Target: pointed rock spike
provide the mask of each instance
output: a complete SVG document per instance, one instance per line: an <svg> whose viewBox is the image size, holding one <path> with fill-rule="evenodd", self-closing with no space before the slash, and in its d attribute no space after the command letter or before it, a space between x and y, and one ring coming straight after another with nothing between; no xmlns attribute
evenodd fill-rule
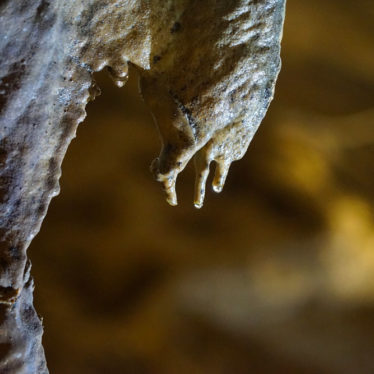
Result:
<svg viewBox="0 0 374 374"><path fill-rule="evenodd" d="M221 161L216 161L215 175L213 180L212 185L213 190L217 193L220 193L222 190L229 170L231 162L229 162L225 160Z"/></svg>
<svg viewBox="0 0 374 374"><path fill-rule="evenodd" d="M178 205L177 199L176 188L176 179L177 175L175 174L174 176L164 180L163 184L166 195L166 200L171 206L175 206Z"/></svg>
<svg viewBox="0 0 374 374"><path fill-rule="evenodd" d="M203 206L204 199L205 197L206 183L209 173L209 168L210 162L207 158L205 152L200 151L196 154L194 158L196 178L195 176L194 206L199 209Z"/></svg>

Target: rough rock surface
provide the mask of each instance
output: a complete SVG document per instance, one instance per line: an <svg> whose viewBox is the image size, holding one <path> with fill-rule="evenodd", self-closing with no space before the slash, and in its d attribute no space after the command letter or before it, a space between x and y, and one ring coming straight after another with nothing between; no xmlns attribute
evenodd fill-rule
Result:
<svg viewBox="0 0 374 374"><path fill-rule="evenodd" d="M118 86L126 82L128 63L133 63L141 72L141 92L153 113L163 140L163 147L160 155L151 166L157 179L163 182L169 203L176 204L175 185L176 177L194 155L197 174L195 201L197 208L202 205L209 164L213 160L217 162L214 190L221 190L231 162L243 156L271 101L280 64L279 52L284 12L285 0L239 0L228 2L222 0L192 1L107 0L103 1L40 1L28 2L6 0L0 3L0 132L0 168L1 188L0 249L1 351L0 373L47 373L47 369L41 344L42 327L32 304L32 283L26 249L38 231L52 197L58 193L62 159L78 125L85 117L85 105L98 91L92 77L92 73L106 67Z"/></svg>

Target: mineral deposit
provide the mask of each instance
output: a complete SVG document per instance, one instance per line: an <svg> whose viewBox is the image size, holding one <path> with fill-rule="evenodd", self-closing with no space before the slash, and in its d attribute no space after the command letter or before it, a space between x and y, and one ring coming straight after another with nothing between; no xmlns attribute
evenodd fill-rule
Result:
<svg viewBox="0 0 374 374"><path fill-rule="evenodd" d="M162 182L170 204L177 204L175 185L177 176L193 157L196 168L195 207L202 207L210 161L216 161L213 189L218 192L222 189L231 162L243 156L271 101L280 65L280 44L284 14L285 0L174 0L97 0L81 1L63 0L47 1L3 0L0 4L0 164L1 191L0 244L0 373L48 373L41 344L42 326L32 304L33 281L30 277L30 264L26 256L26 249L38 231L52 197L58 194L62 160L79 123L85 118L85 105L99 93L91 74L106 68L119 87L126 82L130 63L139 70L141 92L159 128L163 146L160 155L151 165L155 177Z"/></svg>

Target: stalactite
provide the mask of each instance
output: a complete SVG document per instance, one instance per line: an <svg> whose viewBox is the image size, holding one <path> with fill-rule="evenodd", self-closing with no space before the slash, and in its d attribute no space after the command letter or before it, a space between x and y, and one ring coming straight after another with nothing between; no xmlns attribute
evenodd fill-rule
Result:
<svg viewBox="0 0 374 374"><path fill-rule="evenodd" d="M216 161L213 189L217 192L221 191L231 162L242 157L266 112L273 95L275 82L280 68L280 44L284 14L285 0L208 0L204 1L182 0L174 1L150 0L32 1L6 0L0 3L0 164L1 187L0 256L1 373L48 373L41 344L42 326L32 304L33 281L30 277L30 264L26 256L26 249L39 229L52 197L58 194L62 160L69 144L75 135L77 126L85 118L85 105L98 93L91 74L106 67L118 87L126 82L129 62L139 70L141 92L159 128L163 146L160 154L151 165L156 179L163 183L168 202L174 206L177 202L175 188L176 178L190 160L194 158L196 173L195 207L202 207L210 162Z"/></svg>

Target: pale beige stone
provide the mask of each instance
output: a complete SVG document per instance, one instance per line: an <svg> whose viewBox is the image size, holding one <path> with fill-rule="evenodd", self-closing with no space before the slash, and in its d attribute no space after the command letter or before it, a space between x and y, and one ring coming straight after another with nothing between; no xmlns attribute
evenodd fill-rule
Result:
<svg viewBox="0 0 374 374"><path fill-rule="evenodd" d="M266 0L148 1L144 0L56 1L39 0L30 2L6 0L0 4L0 163L1 188L0 301L2 355L0 365L0 373L46 373L47 369L41 344L42 326L32 305L32 284L25 250L38 231L52 197L58 194L62 160L79 124L85 117L85 104L98 93L91 74L106 67L119 87L127 80L129 62L140 70L142 94L153 112L163 140L161 155L153 163L153 170L157 179L163 182L169 203L176 204L175 184L177 176L194 155L197 173L195 206L202 206L209 163L214 160L218 164L213 184L216 191L221 191L230 163L243 156L271 101L280 64L279 55L285 0Z"/></svg>

